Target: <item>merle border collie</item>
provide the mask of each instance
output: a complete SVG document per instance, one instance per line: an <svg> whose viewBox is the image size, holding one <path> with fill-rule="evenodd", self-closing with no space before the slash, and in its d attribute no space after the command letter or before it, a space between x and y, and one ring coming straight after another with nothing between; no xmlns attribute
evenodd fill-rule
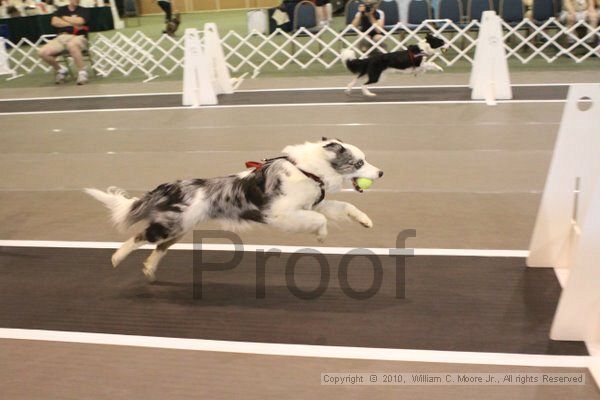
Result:
<svg viewBox="0 0 600 400"><path fill-rule="evenodd" d="M369 217L350 203L325 199L326 194L339 191L345 182L352 182L355 190L362 192L355 181L359 178L379 179L383 174L380 169L368 163L363 152L355 146L333 139L323 138L322 141L289 146L283 149L281 157L245 163L250 169L238 174L215 178L182 180L162 184L138 198L129 196L121 189L110 187L106 192L89 188L84 191L101 202L110 210L112 221L121 231L140 223L138 232L124 243L112 256L112 263L115 268L133 251L147 243L155 244L156 248L145 261L143 271L149 280L154 280L157 266L167 249L198 224L211 219L222 221L228 229L242 228L255 223L266 224L285 231L313 233L321 243L327 238L327 219L337 220L352 219L369 229L374 225Z"/></svg>
<svg viewBox="0 0 600 400"><path fill-rule="evenodd" d="M421 74L428 70L443 71L441 67L427 59L432 56L447 48L443 39L427 34L425 40L421 40L415 45L409 45L407 49L388 53L380 53L372 54L364 59L357 59L354 51L350 49L344 50L341 55L342 60L350 72L356 74L354 79L347 85L346 93L349 94L359 78L368 75L368 81L361 86L363 95L372 97L377 95L369 91L368 85L374 84L378 82L381 75L386 69L393 68L408 73Z"/></svg>

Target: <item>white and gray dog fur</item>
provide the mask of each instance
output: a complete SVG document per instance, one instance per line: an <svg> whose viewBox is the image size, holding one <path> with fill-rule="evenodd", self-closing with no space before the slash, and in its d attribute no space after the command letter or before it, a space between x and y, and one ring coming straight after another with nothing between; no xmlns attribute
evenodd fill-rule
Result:
<svg viewBox="0 0 600 400"><path fill-rule="evenodd" d="M324 241L328 233L327 219L340 220L351 218L369 229L373 226L371 219L363 212L350 203L323 199L325 194L340 191L344 182L350 181L358 192L362 192L355 180L359 178L378 179L384 174L380 169L368 163L363 152L355 146L323 137L322 141L289 146L283 149L283 157L268 160L259 168L217 178L181 180L160 185L140 198L130 197L121 189L110 187L106 192L91 188L85 189L87 193L104 204L111 212L112 222L122 231L140 222L140 230L123 244L112 256L112 263L115 268L133 251L147 243L155 244L156 248L145 261L143 272L150 280L154 280L157 266L169 247L200 223L209 220L219 220L232 229L241 228L253 223L266 224L285 231L313 233L320 242Z"/></svg>

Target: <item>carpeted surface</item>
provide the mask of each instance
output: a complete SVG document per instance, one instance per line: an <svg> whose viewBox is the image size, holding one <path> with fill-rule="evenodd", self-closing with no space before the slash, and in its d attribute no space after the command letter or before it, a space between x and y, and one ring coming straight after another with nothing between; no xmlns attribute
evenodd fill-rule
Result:
<svg viewBox="0 0 600 400"><path fill-rule="evenodd" d="M139 251L114 270L110 265L111 250L91 249L14 248L4 247L0 250L0 326L8 328L40 329L242 341L489 352L580 355L588 354L582 342L553 342L547 338L560 290L552 269L526 268L523 258L415 257L406 259L405 273L396 274L396 259L386 256L376 258L381 264L381 288L372 298L360 300L346 296L340 287L340 255L325 255L323 271L329 271L329 279L322 279L317 261L309 256L299 259L293 271L287 254L257 262L257 253L245 252L237 268L218 272L193 273L192 251L171 251L163 261L156 284L147 284L141 272L141 264L148 251ZM374 266L364 257L357 257L348 266L347 280L354 291L367 291L374 279ZM320 285L324 290L321 295L310 300L298 298L288 288L295 285L299 291L310 292ZM233 257L230 252L203 252L203 261L225 262ZM202 298L194 294L192 282L202 286ZM256 298L257 288L264 287L264 298ZM404 299L396 296L404 290Z"/></svg>

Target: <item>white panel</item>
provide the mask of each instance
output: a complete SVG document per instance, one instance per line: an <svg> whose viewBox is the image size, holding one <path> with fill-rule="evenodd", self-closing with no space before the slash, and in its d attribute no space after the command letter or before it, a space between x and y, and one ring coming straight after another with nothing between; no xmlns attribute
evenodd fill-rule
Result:
<svg viewBox="0 0 600 400"><path fill-rule="evenodd" d="M477 42L475 56L470 78L470 86L472 89L471 99L486 100L488 105L495 105L497 99L512 99L512 90L510 84L508 65L504 48L501 24L500 18L496 15L494 11L484 11L482 18L482 22Z"/></svg>
<svg viewBox="0 0 600 400"><path fill-rule="evenodd" d="M183 93L182 98L183 105L197 106L202 105L211 105L218 104L217 98L213 87L209 65L201 46L198 31L194 28L189 28L185 30L184 45L185 50L184 61Z"/></svg>
<svg viewBox="0 0 600 400"><path fill-rule="evenodd" d="M205 54L208 60L208 65L214 90L216 94L229 94L233 93L233 88L229 71L225 61L225 57L222 49L221 42L216 24L212 23L206 23L204 26Z"/></svg>
<svg viewBox="0 0 600 400"><path fill-rule="evenodd" d="M530 254L527 261L529 266L566 268L572 265L573 250L577 247L578 233L573 224L574 215L582 228L582 222L587 220L587 216L594 191L598 189L598 178L600 174L600 84L571 85L565 107L555 147L530 246ZM588 97L592 102L579 101ZM575 192L577 185L580 192ZM589 107L586 111L580 108Z"/></svg>
<svg viewBox="0 0 600 400"><path fill-rule="evenodd" d="M581 233L578 245L573 253L573 262L567 283L561 295L553 323L550 336L554 340L576 340L597 341L600 337L600 202L600 190L596 190L588 204L589 208L584 220L581 224ZM600 174L596 180L596 187L600 187Z"/></svg>

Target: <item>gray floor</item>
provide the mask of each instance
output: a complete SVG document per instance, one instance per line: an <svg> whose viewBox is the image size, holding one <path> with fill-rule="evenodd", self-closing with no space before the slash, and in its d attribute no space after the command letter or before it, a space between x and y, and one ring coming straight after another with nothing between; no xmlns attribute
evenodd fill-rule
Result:
<svg viewBox="0 0 600 400"><path fill-rule="evenodd" d="M3 362L10 366L0 374L0 385L5 399L146 399L280 399L306 399L310 397L325 399L393 399L402 398L430 400L435 399L524 399L557 400L569 399L588 400L600 398L600 392L588 372L585 386L320 386L320 374L324 372L482 372L511 372L515 373L534 372L586 372L580 369L521 367L356 360L251 355L244 354L203 352L65 343L0 340Z"/></svg>
<svg viewBox="0 0 600 400"><path fill-rule="evenodd" d="M4 116L3 145L0 149L0 199L3 205L0 211L0 237L5 239L100 240L118 241L125 237L112 229L101 206L80 191L85 187L121 186L135 193L153 188L162 182L191 177L210 177L244 170L244 161L276 156L285 145L332 135L364 149L369 161L385 170L385 177L364 193L345 192L331 197L352 201L371 216L375 226L372 230L342 225L333 228L325 245L384 247L392 246L399 230L417 228L417 237L409 244L416 247L527 249L559 122L563 104L546 104L508 104L497 107L478 105L411 105L341 106L301 108L237 109L151 111ZM317 245L313 237L299 235L281 235L266 228L261 234L242 233L245 240L271 244Z"/></svg>

